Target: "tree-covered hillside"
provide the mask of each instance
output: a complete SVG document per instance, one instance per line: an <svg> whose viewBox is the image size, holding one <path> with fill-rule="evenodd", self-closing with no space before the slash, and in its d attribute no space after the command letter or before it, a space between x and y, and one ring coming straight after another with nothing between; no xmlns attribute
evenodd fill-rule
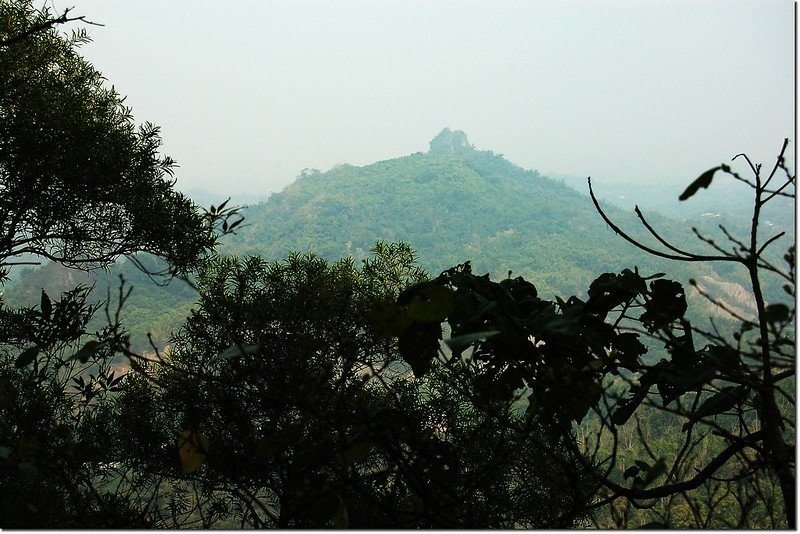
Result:
<svg viewBox="0 0 800 534"><path fill-rule="evenodd" d="M745 274L724 266L717 272L706 266L690 266L650 257L617 237L598 215L589 198L562 183L516 165L489 150L475 150L463 132L445 129L431 141L429 151L363 166L340 165L326 172L304 171L295 182L266 201L245 210L246 224L222 242L221 253L256 254L271 260L283 259L290 252L312 252L331 261L347 256L364 260L376 241L409 243L417 253L421 266L433 275L468 259L476 271L503 278L510 270L534 282L543 295L582 294L599 273L637 266L644 273L666 272L685 283L692 276L745 312L751 303L737 301ZM152 332L159 347L168 341L171 331L178 328L196 297L180 280L166 287L158 287L131 266L116 265L108 272L85 281L96 285L95 300L104 299L110 286L115 293L121 272L135 289L123 312L133 331L143 332L132 341L144 351L148 344L144 332ZM51 291L72 285L77 274L57 265L47 265L41 270L24 271L6 291L6 300L15 305L37 304L42 287ZM647 217L673 241L703 250L703 246L681 224L648 212ZM608 213L636 235L648 239L633 213L608 206ZM767 288L768 298L782 296L781 287ZM701 307L701 315L715 310ZM601 192L605 185L599 181L596 188Z"/></svg>
<svg viewBox="0 0 800 534"><path fill-rule="evenodd" d="M434 274L456 263L470 260L477 271L504 277L509 269L532 280L546 294L565 294L583 291L598 272L612 271L622 265L637 266L644 271L672 271L675 266L645 257L619 238L601 221L589 199L563 184L540 175L537 171L525 170L493 152L473 149L463 132L445 129L431 142L429 151L358 167L344 164L325 172L306 171L288 188L245 212L247 226L223 246L229 252L260 254L269 258L281 258L291 251L313 251L330 260L349 255L361 260L377 240L408 242L418 253L422 265ZM656 216L653 220L672 231L672 237L683 242L685 230ZM608 208L618 219L636 228L635 215ZM686 270L675 275L688 279Z"/></svg>
<svg viewBox="0 0 800 534"><path fill-rule="evenodd" d="M158 285L131 262L122 259L107 270L85 271L67 268L52 262L37 268L24 268L4 288L4 303L12 307L34 306L40 302L42 289L53 298L79 285L94 287L89 301L96 303L104 301L111 295L112 309L118 300L121 275L124 280L126 289L133 289L121 313L130 332L133 349L147 352L152 349L147 333L157 347L163 347L170 341L172 334L182 325L197 297L196 291L180 279L174 279L168 285ZM164 268L164 263L151 256L139 256L139 260L146 268L156 271ZM108 323L103 311L95 315L89 325L89 331L99 330ZM162 284L165 280L157 280Z"/></svg>

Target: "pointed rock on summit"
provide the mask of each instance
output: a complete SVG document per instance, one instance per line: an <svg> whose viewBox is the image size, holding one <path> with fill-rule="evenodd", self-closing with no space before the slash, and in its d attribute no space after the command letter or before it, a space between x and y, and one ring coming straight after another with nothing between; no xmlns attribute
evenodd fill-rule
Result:
<svg viewBox="0 0 800 534"><path fill-rule="evenodd" d="M475 149L469 142L465 133L460 130L452 130L449 128L444 128L434 139L430 141L430 148L429 153L433 154L454 155L458 153L470 152Z"/></svg>

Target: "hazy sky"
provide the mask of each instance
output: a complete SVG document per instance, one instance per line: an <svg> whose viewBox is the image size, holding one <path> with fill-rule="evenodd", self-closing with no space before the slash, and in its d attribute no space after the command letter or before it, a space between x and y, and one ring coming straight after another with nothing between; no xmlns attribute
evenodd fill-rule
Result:
<svg viewBox="0 0 800 534"><path fill-rule="evenodd" d="M58 10L75 5L74 12L106 26L88 28L94 40L82 53L126 96L137 120L161 125L165 152L177 159L180 188L202 187L223 193L264 192L282 189L305 167L326 170L337 163L360 165L426 150L429 142L444 126L464 130L476 148L494 150L523 167L608 180L653 180L686 182L705 169L744 151L769 164L784 137L794 138L794 6L790 0L660 0L434 1L344 0L240 1L218 2L191 0L112 2L105 0L46 0Z"/></svg>

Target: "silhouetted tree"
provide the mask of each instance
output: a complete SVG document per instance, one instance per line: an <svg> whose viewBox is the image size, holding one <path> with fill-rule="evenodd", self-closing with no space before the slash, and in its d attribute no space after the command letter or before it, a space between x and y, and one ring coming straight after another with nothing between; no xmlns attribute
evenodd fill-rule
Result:
<svg viewBox="0 0 800 534"><path fill-rule="evenodd" d="M734 248L727 249L694 230L713 253L692 253L665 241L636 208L641 221L663 248L659 250L641 243L612 223L591 193L598 212L617 233L647 253L684 262L731 262L747 269L756 306L754 317L744 317L691 281L696 290L733 318L737 328L728 335L716 327L694 326L686 316L687 304L683 286L658 274L644 278L637 270L603 274L590 285L587 301L577 297L552 302L540 298L534 286L521 278L493 282L472 274L468 263L448 270L432 281L412 287L397 300L389 316L390 331L399 337L400 352L418 375L425 375L437 356L441 320L447 319L454 355L447 360L448 368L470 367L485 389L478 395L486 399L510 399L522 387L529 388L528 411L554 431L572 436L582 422L594 421L583 448L568 439L563 442L596 482L595 508L623 497L638 507L651 506L655 499L684 495L691 507L696 504L686 492L717 482L752 481L753 494L740 503L740 516L727 526L747 526L754 494L766 500L775 498L758 488L762 476L779 481L786 527L795 528L794 399L792 391L795 369L793 304L764 301L762 277L769 275L783 280L785 292L794 297L794 246L785 254L786 268L776 265L766 251L783 233L761 240L758 233L762 206L777 196L794 196L794 179L783 159L788 140L767 177L742 154L754 176L751 181L723 164L703 174L680 197L684 200L708 185L718 170L751 186L755 194L751 233L742 241L720 228ZM619 470L619 435L632 416L648 408L661 410L682 419L683 441L675 449L655 454L644 439L641 443L650 458L639 458L623 472ZM440 314L412 317L420 305L439 307ZM717 452L711 458L697 457L700 444Z"/></svg>
<svg viewBox="0 0 800 534"><path fill-rule="evenodd" d="M475 384L468 373L456 377L435 368L424 377L415 377L399 358L397 345L380 334L371 319L409 284L422 278L408 246L377 244L375 257L358 270L348 259L332 264L310 256L292 256L286 261L270 264L259 258L220 258L199 275L200 303L162 362L139 372L125 386L113 418L118 430L108 432L120 452L116 456L134 472L151 474L153 489L160 476L170 480L161 509L153 512L159 525L298 527L352 526L361 528L567 526L574 523L585 480L562 468L577 463L556 439L540 429L522 433L509 403L498 405L490 414L472 406ZM182 498L181 514L171 514Z"/></svg>
<svg viewBox="0 0 800 534"><path fill-rule="evenodd" d="M0 277L5 281L11 265L37 263L41 256L71 266L92 267L107 266L121 256L145 251L165 259L170 274L185 274L202 263L213 248L219 233L226 233L239 223L234 210L221 206L205 213L172 188L173 160L160 155L158 129L152 125L136 126L120 95L105 86L101 75L75 51L87 38L84 31L74 31L70 38L57 33L55 26L81 18L51 17L47 9L35 10L29 1L0 1ZM93 419L123 378L111 370L110 359L127 340L112 306L108 311L109 327L90 336L85 326L99 306L88 302L88 287L77 287L54 299L43 290L39 307L9 309L0 301L0 515L2 527L117 527L142 526L140 511L131 509L123 493L107 488L112 482L108 451L98 448Z"/></svg>
<svg viewBox="0 0 800 534"><path fill-rule="evenodd" d="M735 155L746 162L753 177L743 177L726 163L708 170L689 185L678 199L685 200L711 185L716 172L721 172L749 186L754 194L750 234L744 238L738 238L719 226L729 245L724 246L693 228L694 233L710 252L691 252L675 246L660 236L637 207L637 216L660 245L654 248L640 242L618 227L606 216L590 189L596 208L606 222L623 238L650 254L683 262L727 262L746 269L756 310L755 317L742 316L719 298L709 294L694 279L689 282L704 297L739 324L730 337L716 328L705 329L692 325L685 319L669 324L643 316L638 319L655 338L664 343L672 358L654 365L640 367L638 382L631 387L630 396L620 402L609 421L612 425L619 426L644 402L686 418L684 445L668 472L666 483L650 489L628 487L605 481L612 494L635 499L649 499L671 495L698 486L713 477L715 472L738 455L742 465L735 478L751 478L764 471L779 481L786 523L789 528L795 528L796 522L794 386L795 370L795 311L793 303L766 302L763 289L766 277L780 280L786 293L793 299L795 295L795 248L792 244L784 256L785 267L776 266L767 248L785 235L783 231L765 239L760 236L762 208L778 196L795 198L795 176L786 165L785 154L788 144L787 138L767 175L744 154ZM674 480L682 457L697 439L720 439L725 444L717 456L688 480ZM673 285L661 287L672 309L685 308L682 298L683 289ZM650 398L653 385L659 390L660 401Z"/></svg>
<svg viewBox="0 0 800 534"><path fill-rule="evenodd" d="M197 266L204 253L212 249L216 239L214 228L223 218L202 213L186 197L173 189L174 160L159 154L159 128L149 123L137 127L124 100L77 51L77 47L89 40L84 30L75 31L67 38L54 30L48 10L35 10L28 1L12 1L0 3L0 36L25 36L8 38L0 50L0 250L0 269L16 263L30 263L20 255L34 254L72 266L104 266L121 256L146 251L167 259L172 271L184 273Z"/></svg>

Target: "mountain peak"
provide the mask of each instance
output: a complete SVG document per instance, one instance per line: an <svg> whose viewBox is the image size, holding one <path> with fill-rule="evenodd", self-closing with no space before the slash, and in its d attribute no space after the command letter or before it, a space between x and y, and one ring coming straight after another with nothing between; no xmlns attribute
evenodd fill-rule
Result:
<svg viewBox="0 0 800 534"><path fill-rule="evenodd" d="M452 130L446 127L430 142L430 153L435 154L454 155L458 153L469 152L473 151L474 147L469 143L466 135L463 131L457 130Z"/></svg>

